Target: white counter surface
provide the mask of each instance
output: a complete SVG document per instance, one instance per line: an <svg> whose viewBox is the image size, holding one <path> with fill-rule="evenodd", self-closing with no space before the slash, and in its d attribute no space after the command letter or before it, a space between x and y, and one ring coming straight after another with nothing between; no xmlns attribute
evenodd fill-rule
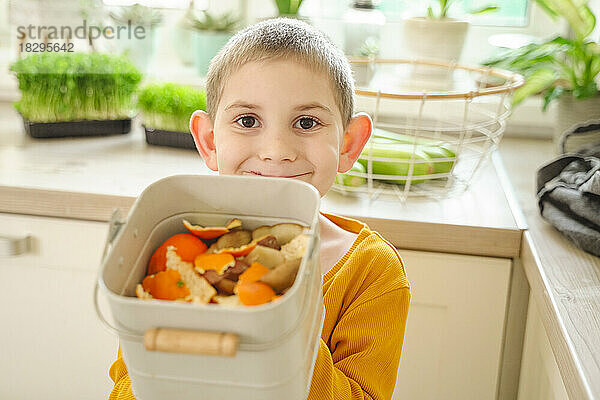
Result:
<svg viewBox="0 0 600 400"><path fill-rule="evenodd" d="M10 132L0 132L0 211L96 220L108 220L112 208L118 207L127 208L146 186L163 177L176 174L212 174L196 151L151 146L146 144L142 130L137 125L130 134L106 137L33 140L24 134L21 127L15 125ZM493 164L488 162L467 192L455 198L440 200L421 198L409 198L404 204L393 197L380 197L371 201L365 196L346 196L332 191L322 200L322 211L360 218L367 222L374 229L386 232L389 240L399 247L470 254L510 257L518 255L522 228L516 221Z"/></svg>

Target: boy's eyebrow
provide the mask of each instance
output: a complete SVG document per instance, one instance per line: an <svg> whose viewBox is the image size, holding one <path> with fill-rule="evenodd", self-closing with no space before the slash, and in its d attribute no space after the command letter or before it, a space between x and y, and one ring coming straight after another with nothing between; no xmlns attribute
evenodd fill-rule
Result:
<svg viewBox="0 0 600 400"><path fill-rule="evenodd" d="M329 114L333 114L331 110L327 107L317 102L314 102L306 104L300 105L294 108L294 111L304 111L317 108L329 113ZM233 108L241 108L256 109L260 110L261 108L260 106L248 103L241 101L237 101L232 103L225 108L225 112L226 111Z"/></svg>
<svg viewBox="0 0 600 400"><path fill-rule="evenodd" d="M314 103L310 103L303 105L298 106L293 109L296 111L305 111L311 109L317 108L329 113L329 114L333 114L331 110L327 107L317 102L312 102Z"/></svg>
<svg viewBox="0 0 600 400"><path fill-rule="evenodd" d="M226 111L233 108L244 108L255 109L259 109L262 107L241 101L237 101L227 106L224 111Z"/></svg>

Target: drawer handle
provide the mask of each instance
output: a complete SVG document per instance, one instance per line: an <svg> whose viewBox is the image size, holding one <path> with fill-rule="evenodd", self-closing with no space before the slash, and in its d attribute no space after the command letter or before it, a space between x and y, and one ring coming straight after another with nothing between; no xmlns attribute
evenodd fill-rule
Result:
<svg viewBox="0 0 600 400"><path fill-rule="evenodd" d="M22 237L0 236L0 257L14 256L23 254L29 252L31 249L31 237L29 234L28 236Z"/></svg>

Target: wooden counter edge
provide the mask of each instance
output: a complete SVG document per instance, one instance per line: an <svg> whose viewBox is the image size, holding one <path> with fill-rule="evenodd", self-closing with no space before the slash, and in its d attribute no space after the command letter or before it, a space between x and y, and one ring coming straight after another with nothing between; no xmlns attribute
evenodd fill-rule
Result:
<svg viewBox="0 0 600 400"><path fill-rule="evenodd" d="M518 229L507 229L395 220L346 215L364 222L372 229L377 231L395 246L404 249L509 258L517 257L519 253L522 231ZM136 198L134 197L31 188L23 188L0 186L0 212L97 221L108 221L115 207L121 209L122 215L127 215Z"/></svg>
<svg viewBox="0 0 600 400"><path fill-rule="evenodd" d="M0 186L0 212L53 217L97 221L109 221L114 209L118 208L122 210L122 215L127 215L136 198L132 197L89 193L31 188L24 188L5 186Z"/></svg>
<svg viewBox="0 0 600 400"><path fill-rule="evenodd" d="M524 269L529 283L532 296L540 308L539 312L566 389L570 399L595 399L590 387L586 381L583 369L575 353L573 344L570 339L556 303L557 300L553 296L538 253L534 246L530 232L524 232L521 254Z"/></svg>
<svg viewBox="0 0 600 400"><path fill-rule="evenodd" d="M509 229L423 222L394 220L348 215L346 216L364 222L373 230L378 232L394 246L401 249L451 253L459 254L508 258L518 258L522 234L521 229Z"/></svg>

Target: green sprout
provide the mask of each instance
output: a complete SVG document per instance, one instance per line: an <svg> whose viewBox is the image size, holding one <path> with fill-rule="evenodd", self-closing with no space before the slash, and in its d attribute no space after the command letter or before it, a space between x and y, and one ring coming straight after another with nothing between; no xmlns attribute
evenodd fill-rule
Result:
<svg viewBox="0 0 600 400"><path fill-rule="evenodd" d="M138 108L142 113L145 125L150 128L172 131L189 132L189 120L192 113L196 110L206 110L206 96L205 91L182 85L171 83L156 83L145 86L140 92L138 96Z"/></svg>
<svg viewBox="0 0 600 400"><path fill-rule="evenodd" d="M96 53L41 53L31 55L12 64L9 69L16 74L22 99L14 103L15 108L28 120L36 122L48 122L86 120L108 120L130 118L133 114L132 96L143 76L130 61L120 56Z"/></svg>

